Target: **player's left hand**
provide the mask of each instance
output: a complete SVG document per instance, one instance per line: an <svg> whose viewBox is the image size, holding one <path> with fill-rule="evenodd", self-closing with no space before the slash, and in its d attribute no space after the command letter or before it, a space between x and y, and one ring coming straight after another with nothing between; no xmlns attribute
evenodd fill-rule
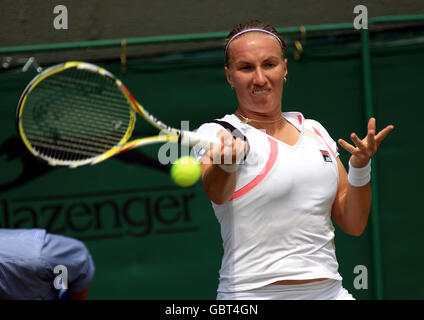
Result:
<svg viewBox="0 0 424 320"><path fill-rule="evenodd" d="M342 139L339 139L338 142L343 148L351 154L350 162L352 166L357 168L361 168L367 165L372 156L376 153L379 146L389 133L395 127L392 125L387 126L376 135L376 122L375 118L370 118L368 125L368 133L366 137L361 140L355 133L351 133L350 138L354 142L355 146L352 145Z"/></svg>

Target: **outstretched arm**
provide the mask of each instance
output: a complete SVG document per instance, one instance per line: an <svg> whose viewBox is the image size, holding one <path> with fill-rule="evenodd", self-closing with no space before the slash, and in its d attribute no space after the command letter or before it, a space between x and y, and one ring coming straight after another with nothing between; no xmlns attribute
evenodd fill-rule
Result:
<svg viewBox="0 0 424 320"><path fill-rule="evenodd" d="M349 181L348 174L338 157L339 179L339 185L337 194L332 207L332 217L342 230L350 235L359 236L363 233L367 224L371 203L371 187L369 181L365 184L360 186L354 186ZM376 153L379 146L393 128L393 125L387 126L376 135L376 122L375 118L370 118L368 125L368 134L362 141L354 132L350 136L355 146L348 143L344 139L339 139L338 143L351 154L349 162L353 172L357 168L363 168L370 164L371 157Z"/></svg>

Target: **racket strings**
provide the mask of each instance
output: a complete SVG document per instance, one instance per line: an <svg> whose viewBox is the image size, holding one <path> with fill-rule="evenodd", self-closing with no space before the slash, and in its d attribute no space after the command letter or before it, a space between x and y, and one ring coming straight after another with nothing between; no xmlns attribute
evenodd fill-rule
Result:
<svg viewBox="0 0 424 320"><path fill-rule="evenodd" d="M80 114L82 110L81 111L79 105L66 100L62 102L59 101L62 107L67 107L61 111L61 116L66 117L69 124L73 125L67 128L67 132L77 134L81 132L81 128L77 125L82 121L90 127L88 128L95 128L97 133L101 133L102 135L90 134L95 138L101 140L106 137L106 142L108 137L103 134L108 134L112 139L111 143L117 139L120 139L125 132L127 128L122 125L122 120L117 120L111 121L110 125L115 129L115 131L99 126L97 118L98 116L98 112L90 112L90 110L85 110L84 115L85 119L79 119L78 114ZM35 135L39 134L43 135L50 127L45 125L45 123L53 123L59 120L58 116L54 116L54 112L50 112L43 116L44 117L42 122L26 121L26 129L33 129ZM112 119L118 119L115 115ZM39 132L41 128L41 133Z"/></svg>
<svg viewBox="0 0 424 320"><path fill-rule="evenodd" d="M29 94L28 102L23 111L22 126L29 142L37 152L49 158L66 161L82 160L94 157L107 151L122 142L131 124L133 116L125 97L113 80L94 72L72 68L54 74L41 81Z"/></svg>
<svg viewBox="0 0 424 320"><path fill-rule="evenodd" d="M77 149L78 150L92 151L90 155L95 155L100 152L104 152L104 147L105 143L114 143L113 139L108 141L99 137L86 137L84 140L80 138L74 137L70 137L67 139L63 138L59 140L45 137L41 136L31 136L31 142L33 146L47 147L54 145L56 149L64 150L65 147L70 151Z"/></svg>
<svg viewBox="0 0 424 320"><path fill-rule="evenodd" d="M112 96L108 95L104 96L96 94L91 94L89 98L81 95L74 94L72 101L66 100L64 96L55 97L56 92L58 87L55 83L51 83L47 85L42 83L42 89L40 83L40 88L38 88L43 90L38 93L36 98L41 100L46 99L57 98L55 103L56 107L62 103L66 103L70 106L73 106L70 110L64 108L60 111L65 113L67 110L70 114L73 108L76 110L84 111L87 116L97 115L98 110L94 110L83 108L90 104L95 99L103 105L104 109L102 111L102 115L110 117L120 117L122 114L119 109L116 111L116 103L120 103L122 99L117 99L116 95ZM67 87L66 90L70 90Z"/></svg>
<svg viewBox="0 0 424 320"><path fill-rule="evenodd" d="M107 138L103 134L107 134L114 138L112 140L120 139L127 129L126 125L122 125L122 120L115 120L121 118L118 114L110 115L111 122L108 124L113 127L114 131L112 131L108 128L99 125L98 116L105 116L96 112L81 108L81 106L85 105L87 101L83 102L83 100L75 99L75 101L66 100L62 101L57 101L61 106L62 110L60 110L60 117L66 117L69 124L72 124L67 129L69 133L80 133L81 131L79 124L84 123L88 126L84 127L88 132L88 128L97 130L96 132L103 135L96 135L90 130L91 134L98 139ZM44 117L45 122L50 123L60 120L58 115L55 115L54 108L51 112L47 113ZM38 129L40 129L40 122L31 122L27 121L27 129L32 128L36 134ZM42 129L43 133L49 127ZM84 115L82 117L78 116L82 114Z"/></svg>
<svg viewBox="0 0 424 320"><path fill-rule="evenodd" d="M74 155L74 160L80 160L83 158L78 158L78 155L92 157L98 154L92 151L94 150L91 148L84 149L84 147L80 145L72 144L67 144L63 141L61 141L55 145L54 149L56 152L60 151L65 152L69 157L71 153ZM61 157L54 156L58 153L49 153L49 151L52 151L52 145L53 141L39 139L33 138L32 142L34 146L37 146L38 152L44 154L49 157L57 159L58 158L60 159ZM99 149L100 153L103 149ZM68 158L69 161L72 158Z"/></svg>

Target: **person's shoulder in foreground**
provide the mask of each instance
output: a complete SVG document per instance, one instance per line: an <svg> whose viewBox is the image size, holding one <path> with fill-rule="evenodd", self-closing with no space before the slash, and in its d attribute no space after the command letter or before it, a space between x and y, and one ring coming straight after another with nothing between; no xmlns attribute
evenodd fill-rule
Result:
<svg viewBox="0 0 424 320"><path fill-rule="evenodd" d="M48 233L42 229L0 229L0 299L23 299L27 300L38 299L52 300L57 299L87 299L89 287L94 276L95 268L93 260L87 247L80 241L73 238Z"/></svg>

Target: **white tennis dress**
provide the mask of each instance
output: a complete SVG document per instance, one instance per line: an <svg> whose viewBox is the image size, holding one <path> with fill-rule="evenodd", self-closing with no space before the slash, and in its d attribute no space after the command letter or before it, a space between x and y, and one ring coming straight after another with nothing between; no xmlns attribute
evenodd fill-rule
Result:
<svg viewBox="0 0 424 320"><path fill-rule="evenodd" d="M300 131L300 138L294 146L286 144L247 124L242 123L236 115L227 115L220 120L229 123L240 131L248 140L250 149L244 163L239 166L236 189L230 201L222 205L212 204L216 216L220 224L224 250L220 273L218 292L222 294L239 292L258 289L280 280L301 280L321 278L328 278L341 283L342 278L339 273L334 244L334 230L331 220L331 208L338 189L338 168L336 159L338 155L336 144L323 127L318 122L304 118L302 114L297 112L287 112L282 115ZM223 127L215 123L205 123L196 131L209 135L215 135ZM196 156L200 158L203 151L197 149Z"/></svg>

